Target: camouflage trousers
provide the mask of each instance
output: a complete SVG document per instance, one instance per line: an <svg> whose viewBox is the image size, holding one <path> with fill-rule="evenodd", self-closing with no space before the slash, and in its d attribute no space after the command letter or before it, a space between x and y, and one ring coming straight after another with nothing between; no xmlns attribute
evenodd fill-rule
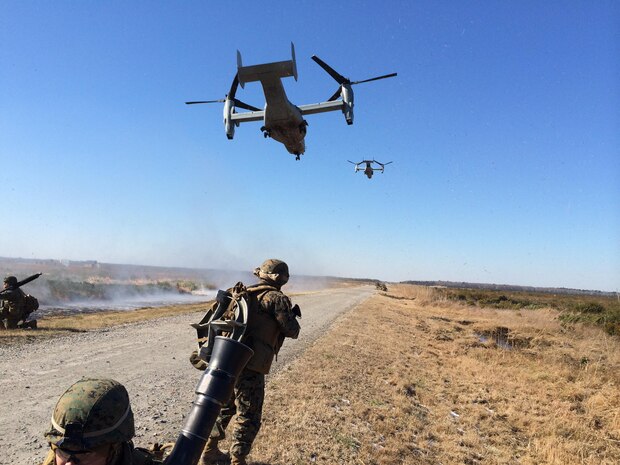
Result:
<svg viewBox="0 0 620 465"><path fill-rule="evenodd" d="M27 320L22 321L21 319L9 316L4 320L0 320L0 329L13 329L32 328L36 328L36 320Z"/></svg>
<svg viewBox="0 0 620 465"><path fill-rule="evenodd" d="M222 408L211 433L210 437L219 441L225 438L225 431L233 416L235 417L230 454L237 456L248 456L254 440L260 428L261 424L265 387L265 375L245 368L241 374L235 386L233 395L227 404Z"/></svg>
<svg viewBox="0 0 620 465"><path fill-rule="evenodd" d="M4 321L5 322L0 322L0 324L3 324L3 329L16 329L18 328L18 324L21 319L10 315L9 316L8 315Z"/></svg>

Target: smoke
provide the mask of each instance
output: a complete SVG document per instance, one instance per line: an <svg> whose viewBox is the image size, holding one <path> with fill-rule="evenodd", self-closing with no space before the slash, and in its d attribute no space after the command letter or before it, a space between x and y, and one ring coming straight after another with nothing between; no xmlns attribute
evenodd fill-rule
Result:
<svg viewBox="0 0 620 465"><path fill-rule="evenodd" d="M256 282L256 277L249 271L236 271L111 264L99 263L95 261L74 261L23 259L0 259L0 271L7 275L17 275L18 281L37 272L44 272L41 277L23 286L23 291L38 298L40 305L38 314L94 312L104 310L130 310L139 308L208 301L214 299L218 289L227 289L240 281L249 286ZM283 290L287 292L301 292L328 288L334 284L334 278L293 275Z"/></svg>
<svg viewBox="0 0 620 465"><path fill-rule="evenodd" d="M137 296L119 296L104 300L68 301L56 304L42 304L38 311L38 315L61 314L90 313L107 310L134 310L140 308L206 302L214 299L218 291L214 290L198 294L176 294L168 293L148 294Z"/></svg>
<svg viewBox="0 0 620 465"><path fill-rule="evenodd" d="M42 276L22 287L23 291L36 297L40 303L39 313L99 311L103 309L132 309L149 306L157 306L213 300L217 290L217 285L214 280L215 274L206 270L199 270L107 264L90 261L37 260L31 259L0 259L0 271L5 275L16 275L19 281L37 272L43 272Z"/></svg>

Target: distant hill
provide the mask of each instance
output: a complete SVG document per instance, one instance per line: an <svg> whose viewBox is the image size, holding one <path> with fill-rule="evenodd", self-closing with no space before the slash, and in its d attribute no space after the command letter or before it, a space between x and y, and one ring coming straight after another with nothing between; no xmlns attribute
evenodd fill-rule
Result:
<svg viewBox="0 0 620 465"><path fill-rule="evenodd" d="M402 283L426 286L431 286L451 288L492 290L518 292L531 292L555 294L580 295L616 296L616 292L610 292L594 290L588 290L565 288L524 286L501 284L475 283L463 282L441 281L402 281Z"/></svg>

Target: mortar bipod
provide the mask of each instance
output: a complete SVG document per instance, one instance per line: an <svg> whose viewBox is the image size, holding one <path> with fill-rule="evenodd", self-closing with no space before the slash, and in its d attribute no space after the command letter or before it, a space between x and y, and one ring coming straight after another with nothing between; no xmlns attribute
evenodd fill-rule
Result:
<svg viewBox="0 0 620 465"><path fill-rule="evenodd" d="M197 330L199 353L199 357L208 363L216 336L223 336L240 342L246 330L248 318L248 304L246 298L240 293L233 294L227 291L219 290L216 299L216 305L207 311L202 319L199 323L190 325Z"/></svg>

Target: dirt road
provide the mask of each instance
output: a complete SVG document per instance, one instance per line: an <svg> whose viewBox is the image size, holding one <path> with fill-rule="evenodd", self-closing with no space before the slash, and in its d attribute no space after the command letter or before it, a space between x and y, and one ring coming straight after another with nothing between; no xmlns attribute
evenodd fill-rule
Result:
<svg viewBox="0 0 620 465"><path fill-rule="evenodd" d="M39 464L48 450L43 435L48 426L52 410L58 398L70 384L83 377L111 377L123 383L129 391L136 421L136 445L158 442L164 442L176 439L194 397L194 388L202 373L194 369L188 362L188 356L195 344L195 331L188 324L198 321L202 315L195 313L62 337L52 340L43 340L16 346L0 346L0 391L3 395L0 410L0 464ZM361 303L374 292L373 287L327 290L293 297L293 303L299 304L303 312L302 329L299 339L286 341L272 369L272 373L282 368L305 350L307 346L322 335L337 317Z"/></svg>

